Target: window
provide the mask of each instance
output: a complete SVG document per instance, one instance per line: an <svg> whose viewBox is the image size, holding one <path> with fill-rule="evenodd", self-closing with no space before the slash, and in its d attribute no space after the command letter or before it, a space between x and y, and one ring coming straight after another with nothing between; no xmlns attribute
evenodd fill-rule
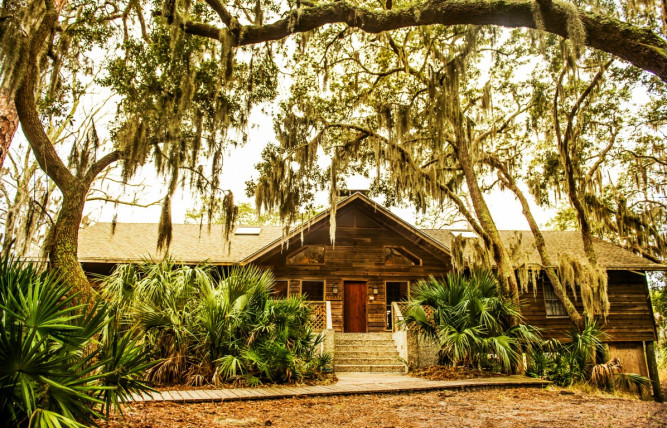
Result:
<svg viewBox="0 0 667 428"><path fill-rule="evenodd" d="M386 322L387 329L392 329L392 302L396 302L405 301L408 297L408 282L386 282L386 313L387 317Z"/></svg>
<svg viewBox="0 0 667 428"><path fill-rule="evenodd" d="M555 294L552 284L547 280L543 280L544 294L545 305L546 311L546 317L567 317L567 313L564 307L561 302Z"/></svg>
<svg viewBox="0 0 667 428"><path fill-rule="evenodd" d="M314 264L324 264L324 246L308 246L298 250L294 253L287 257L287 264L293 265Z"/></svg>
<svg viewBox="0 0 667 428"><path fill-rule="evenodd" d="M421 265L421 260L410 253L402 247L385 247L385 265L412 266L418 265L417 266Z"/></svg>
<svg viewBox="0 0 667 428"><path fill-rule="evenodd" d="M288 294L288 281L286 280L279 280L274 282L273 289L273 297L276 298L286 298Z"/></svg>
<svg viewBox="0 0 667 428"><path fill-rule="evenodd" d="M301 293L307 301L324 301L324 281L302 281L301 286Z"/></svg>

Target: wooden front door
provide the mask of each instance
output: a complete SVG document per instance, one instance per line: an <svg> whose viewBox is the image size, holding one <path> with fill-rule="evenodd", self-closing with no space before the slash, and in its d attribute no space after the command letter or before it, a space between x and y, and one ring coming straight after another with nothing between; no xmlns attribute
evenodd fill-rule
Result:
<svg viewBox="0 0 667 428"><path fill-rule="evenodd" d="M361 282L345 281L344 286L344 332L366 332L366 282Z"/></svg>

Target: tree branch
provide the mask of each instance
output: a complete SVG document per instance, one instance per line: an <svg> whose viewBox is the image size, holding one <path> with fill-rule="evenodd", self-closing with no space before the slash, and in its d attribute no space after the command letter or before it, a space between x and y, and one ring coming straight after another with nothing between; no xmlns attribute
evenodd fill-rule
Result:
<svg viewBox="0 0 667 428"><path fill-rule="evenodd" d="M25 77L16 94L16 107L22 129L42 170L48 175L61 190L65 189L74 177L59 157L52 143L45 132L38 113L35 98L35 90L39 75L38 64L43 46L58 18L57 12L48 9L39 27L31 41L26 63L27 67Z"/></svg>
<svg viewBox="0 0 667 428"><path fill-rule="evenodd" d="M141 208L147 208L153 206L159 205L163 202L163 198L153 202L146 204L141 204L135 201L123 201L119 199L115 198L107 197L100 197L96 196L94 197L90 197L86 198L86 201L99 201L123 205L133 206Z"/></svg>
<svg viewBox="0 0 667 428"><path fill-rule="evenodd" d="M218 0L206 0L206 3L217 13L221 20L228 28L232 28L238 25L236 18L232 16L222 3Z"/></svg>
<svg viewBox="0 0 667 428"><path fill-rule="evenodd" d="M113 163L117 161L125 154L121 151L115 151L106 155L91 165L85 175L83 180L89 187L99 174L106 168Z"/></svg>
<svg viewBox="0 0 667 428"><path fill-rule="evenodd" d="M606 156L615 144L616 138L618 134L618 130L612 133L612 136L608 145L599 153L597 161L592 166L586 175L586 183L591 182L596 171L602 164L605 160Z"/></svg>
<svg viewBox="0 0 667 428"><path fill-rule="evenodd" d="M641 155L631 150L625 149L621 151L631 154L633 157L643 159L649 159L664 166L667 166L667 160L663 159L660 159L654 156L650 155Z"/></svg>
<svg viewBox="0 0 667 428"><path fill-rule="evenodd" d="M369 33L376 33L408 27L439 24L448 26L464 24L483 25L493 25L515 28L521 27L538 29L533 13L533 0L499 0L481 1L433 0L407 7L388 10L373 10L341 1L292 10L283 18L268 24L239 26L237 46L254 44L283 39L295 33L306 32L328 24L343 23ZM609 53L647 71L652 72L667 82L667 41L651 31L601 14L575 9L586 31L586 45ZM542 2L540 10L543 17L544 31L568 38L568 24L572 19L573 4L564 2ZM219 38L220 30L212 25L187 21L182 24L186 33L215 39Z"/></svg>

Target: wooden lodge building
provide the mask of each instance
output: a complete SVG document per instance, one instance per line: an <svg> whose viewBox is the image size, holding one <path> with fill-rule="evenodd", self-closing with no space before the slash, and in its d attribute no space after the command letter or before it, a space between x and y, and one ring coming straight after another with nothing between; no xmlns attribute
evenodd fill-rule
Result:
<svg viewBox="0 0 667 428"><path fill-rule="evenodd" d="M316 306L321 328L326 328L326 319L335 332L392 332L392 303L409 298L411 285L431 275L443 276L452 270L450 246L455 234L468 232L417 229L359 192L339 202L337 207L335 245L330 240L329 211L322 213L309 224L300 226L284 238L280 227L238 227L230 234L229 243L223 243L221 226L174 225L169 253L177 260L187 264L240 265L253 264L271 269L276 279L275 289L278 296L301 294ZM645 271L666 270L666 265L659 265L603 240L595 239L595 247L599 262L608 269L610 312L603 329L608 333L612 356L620 357L626 370L648 375L643 344L657 339ZM99 223L80 231L79 258L86 272L107 273L117 264L137 262L156 257L157 224L118 223L113 234L111 223ZM522 311L528 323L543 329L543 336L564 340L571 324L548 281L540 279L537 290L522 295ZM544 231L548 250L556 261L558 253L584 254L579 232ZM531 263L541 264L530 232L500 231L509 242L519 233L523 235L521 241Z"/></svg>

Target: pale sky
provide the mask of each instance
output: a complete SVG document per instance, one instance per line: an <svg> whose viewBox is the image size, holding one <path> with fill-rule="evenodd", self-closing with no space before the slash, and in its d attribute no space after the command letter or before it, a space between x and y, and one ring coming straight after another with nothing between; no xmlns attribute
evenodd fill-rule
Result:
<svg viewBox="0 0 667 428"><path fill-rule="evenodd" d="M272 114L277 103L260 105L253 108L249 119L248 140L246 145L229 151L224 157L221 181L221 188L233 191L236 203L247 202L254 204L253 200L245 196L245 182L259 175L253 166L260 161L263 148L270 142L275 142ZM120 205L115 208L113 204L96 201L88 201L83 214L93 222L111 222L117 213L117 222L147 222L158 223L162 207L158 204L145 208ZM511 192L496 190L486 195L486 199L499 229L528 229L528 225L522 213L520 205ZM101 99L110 98L95 121L97 131L102 141L108 142L108 130L115 115L116 107L115 99L109 97L108 92L104 88L102 93L89 93L81 102L77 116L81 117L98 107ZM137 193L139 203L146 204L157 201L163 197L166 189L163 179L156 177L151 165L139 170L132 182L143 186L143 191ZM172 222L177 223L184 223L186 210L195 208L199 196L187 190L184 192L179 189L172 199ZM555 209L546 211L532 202L530 197L533 214L542 227L555 212ZM416 213L414 207L399 208L394 207L390 210L413 225L416 220ZM351 189L364 189L369 187L368 180L360 176L348 178L347 186ZM107 180L104 191L117 198L123 190L119 184ZM13 151L28 146L20 128L11 147ZM291 83L289 75L285 75L279 82L279 93L287 93ZM326 192L321 192L317 197L316 203L323 206L328 206L328 197ZM120 199L129 201L133 199L135 191L124 194ZM62 147L60 153L64 161L69 153L69 147ZM119 170L117 166L115 174L119 179ZM384 198L377 198L377 203L382 203ZM456 227L466 227L462 223Z"/></svg>
<svg viewBox="0 0 667 428"><path fill-rule="evenodd" d="M256 107L251 115L248 143L244 146L230 151L224 158L221 182L222 188L232 190L236 202L255 203L245 195L245 182L259 175L253 166L260 161L262 150L268 142L275 141L272 120L269 114L262 112L262 108ZM116 212L118 213L118 222L159 222L161 207L158 205L147 208L120 206L115 210L111 204L104 205L97 202L89 202L84 213L90 215L91 219L103 222L111 222ZM486 199L499 229L528 229L528 225L522 213L520 205L511 192L507 191L502 192L497 190L487 195ZM166 185L156 178L149 167L140 172L136 178L136 182L143 181L147 187L141 202L151 202L157 200L164 194ZM198 196L178 190L176 195L172 200L172 218L174 223L184 223L186 210L194 207ZM404 208L391 208L391 211L414 225L416 215L414 207ZM533 212L538 222L543 226L554 212L547 212L533 203ZM368 188L369 184L365 177L358 176L348 179L348 188L355 189ZM328 206L328 197L325 191L319 193L317 202L324 206ZM382 198L378 198L377 202L382 203Z"/></svg>

